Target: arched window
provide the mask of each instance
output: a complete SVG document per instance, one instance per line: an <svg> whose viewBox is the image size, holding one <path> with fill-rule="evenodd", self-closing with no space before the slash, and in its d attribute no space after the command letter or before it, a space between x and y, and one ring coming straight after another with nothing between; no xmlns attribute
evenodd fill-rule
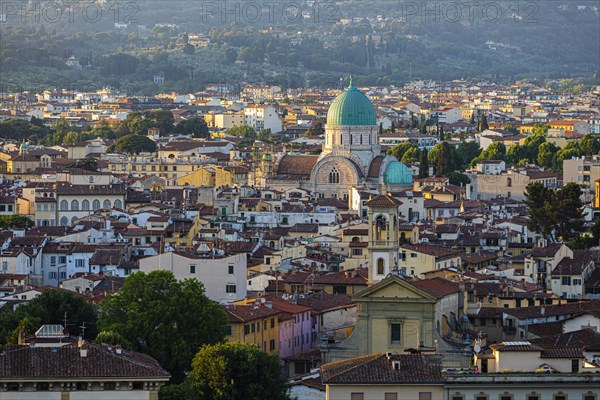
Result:
<svg viewBox="0 0 600 400"><path fill-rule="evenodd" d="M512 180L509 176L509 178L507 178L507 187L511 187L512 185Z"/></svg>
<svg viewBox="0 0 600 400"><path fill-rule="evenodd" d="M100 209L100 201L96 199L96 201L95 199L92 204L92 208L95 212L96 211Z"/></svg>
<svg viewBox="0 0 600 400"><path fill-rule="evenodd" d="M60 220L60 225L63 226L68 226L68 218L63 216Z"/></svg>
<svg viewBox="0 0 600 400"><path fill-rule="evenodd" d="M106 199L105 201L104 199L103 205L103 209L111 209L111 204L110 200Z"/></svg>
<svg viewBox="0 0 600 400"><path fill-rule="evenodd" d="M378 258L377 261L377 274L379 275L383 275L384 273L384 259L382 258Z"/></svg>
<svg viewBox="0 0 600 400"><path fill-rule="evenodd" d="M122 209L122 204L121 200L117 199L118 200L115 200L114 204L114 208Z"/></svg>
<svg viewBox="0 0 600 400"><path fill-rule="evenodd" d="M78 211L79 209L79 204L78 200L72 200L71 205L71 210L74 211Z"/></svg>
<svg viewBox="0 0 600 400"><path fill-rule="evenodd" d="M85 211L89 211L90 209L90 204L88 200L87 199L82 201L82 210Z"/></svg>
<svg viewBox="0 0 600 400"><path fill-rule="evenodd" d="M67 211L68 209L68 202L66 200L62 200L60 203L60 210L63 211Z"/></svg>
<svg viewBox="0 0 600 400"><path fill-rule="evenodd" d="M75 217L72 217L71 221L71 225L73 225L77 222L78 218L74 216Z"/></svg>
<svg viewBox="0 0 600 400"><path fill-rule="evenodd" d="M340 175L338 170L334 167L329 174L329 183L334 184L340 183Z"/></svg>

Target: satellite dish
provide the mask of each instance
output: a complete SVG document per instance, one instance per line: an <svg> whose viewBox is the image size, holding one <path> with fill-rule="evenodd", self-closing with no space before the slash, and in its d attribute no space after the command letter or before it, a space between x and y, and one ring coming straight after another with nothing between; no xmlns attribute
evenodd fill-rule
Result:
<svg viewBox="0 0 600 400"><path fill-rule="evenodd" d="M479 353L481 350L481 346L477 344L477 345L474 346L474 349L475 353Z"/></svg>

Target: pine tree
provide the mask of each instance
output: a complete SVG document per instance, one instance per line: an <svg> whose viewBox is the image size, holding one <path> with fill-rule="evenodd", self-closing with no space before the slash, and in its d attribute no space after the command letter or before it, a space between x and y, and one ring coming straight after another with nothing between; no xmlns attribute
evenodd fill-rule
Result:
<svg viewBox="0 0 600 400"><path fill-rule="evenodd" d="M420 179L425 178L429 176L428 152L427 150L428 149L424 149L420 152L419 157L419 171L418 178Z"/></svg>

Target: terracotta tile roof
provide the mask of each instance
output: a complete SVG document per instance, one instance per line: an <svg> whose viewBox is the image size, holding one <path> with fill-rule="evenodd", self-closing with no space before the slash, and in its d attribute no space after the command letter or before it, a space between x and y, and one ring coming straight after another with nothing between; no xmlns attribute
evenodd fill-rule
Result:
<svg viewBox="0 0 600 400"><path fill-rule="evenodd" d="M8 346L0 355L0 380L9 379L34 379L48 380L64 378L122 378L129 377L134 378L147 377L168 379L171 375L160 367L157 361L150 357L140 353L123 350L122 355L110 350L107 346L92 344L84 344L87 351L87 357L82 357L77 346L68 345L63 347L48 347Z"/></svg>
<svg viewBox="0 0 600 400"><path fill-rule="evenodd" d="M551 349L544 349L541 353L541 358L566 358L573 359L580 358L580 359L584 358L583 349L581 348L553 348Z"/></svg>
<svg viewBox="0 0 600 400"><path fill-rule="evenodd" d="M423 384L427 383L442 384L443 380L440 366L429 363L426 357L419 355L393 355L389 358L384 354L373 354L365 356L326 364L321 367L321 375L323 383L328 384L396 384L400 383L409 384ZM395 369L393 363L399 362L399 368Z"/></svg>
<svg viewBox="0 0 600 400"><path fill-rule="evenodd" d="M313 168L317 161L319 156L317 155L290 155L288 154L283 156L278 165L277 175L300 176L310 176Z"/></svg>
<svg viewBox="0 0 600 400"><path fill-rule="evenodd" d="M320 361L321 359L321 351L318 349L313 349L307 351L303 353L296 354L286 357L281 358L288 361Z"/></svg>
<svg viewBox="0 0 600 400"><path fill-rule="evenodd" d="M449 295L457 293L460 291L458 284L447 280L442 278L433 278L429 279L425 279L419 280L412 282L413 285L437 297L438 298L442 298Z"/></svg>
<svg viewBox="0 0 600 400"><path fill-rule="evenodd" d="M559 275L581 275L585 268L591 263L593 263L593 261L589 259L577 259L563 258L556 266L552 271L552 276Z"/></svg>
<svg viewBox="0 0 600 400"><path fill-rule="evenodd" d="M481 307L478 311L478 312L473 314L469 314L470 317L483 318L498 319L502 318L503 314L503 308L495 307Z"/></svg>
<svg viewBox="0 0 600 400"><path fill-rule="evenodd" d="M491 349L502 352L502 351L519 352L541 352L542 348L538 346L533 345L529 342L501 342L503 343L489 345Z"/></svg>
<svg viewBox="0 0 600 400"><path fill-rule="evenodd" d="M315 278L314 281L315 284L354 285L362 285L366 286L368 281L368 270L365 268L359 268L354 270L348 270L337 272L325 274Z"/></svg>
<svg viewBox="0 0 600 400"><path fill-rule="evenodd" d="M389 194L385 194L387 195L378 195L368 200L365 204L365 205L370 207L375 206L398 206L402 204L402 202L396 199L391 195Z"/></svg>
<svg viewBox="0 0 600 400"><path fill-rule="evenodd" d="M559 250L563 243L548 243L545 247L541 247L537 245L534 246L531 253L530 252L530 257L554 257Z"/></svg>
<svg viewBox="0 0 600 400"><path fill-rule="evenodd" d="M385 156L381 155L380 156L376 156L371 162L370 167L369 165L368 176L370 178L378 178L380 173L381 165L385 158Z"/></svg>
<svg viewBox="0 0 600 400"><path fill-rule="evenodd" d="M247 305L222 305L223 310L225 311L230 321L236 323L240 323L250 321L267 317L272 317L280 314L280 311L263 306Z"/></svg>
<svg viewBox="0 0 600 400"><path fill-rule="evenodd" d="M414 244L416 245L408 244L403 244L399 248L430 255L437 257L449 257L464 254L464 250L444 247L426 244Z"/></svg>
<svg viewBox="0 0 600 400"><path fill-rule="evenodd" d="M527 325L528 332L534 335L542 337L552 335L562 334L563 330L564 321L557 321L555 322Z"/></svg>
<svg viewBox="0 0 600 400"><path fill-rule="evenodd" d="M545 349L570 347L571 348L583 348L587 351L600 351L600 334L591 329L582 329L580 330L571 332L552 335L530 340L530 342Z"/></svg>
<svg viewBox="0 0 600 400"><path fill-rule="evenodd" d="M295 224L295 225L289 229L289 232L304 233L318 233L318 224L302 223Z"/></svg>
<svg viewBox="0 0 600 400"><path fill-rule="evenodd" d="M124 195L126 191L125 185L121 184L101 185L72 185L68 183L62 182L58 182L56 188L56 192L57 196L64 195Z"/></svg>
<svg viewBox="0 0 600 400"><path fill-rule="evenodd" d="M319 313L321 313L340 308L353 307L355 305L350 296L343 294L329 294L321 291L310 295L307 295L303 298L298 298L297 303L314 309Z"/></svg>
<svg viewBox="0 0 600 400"><path fill-rule="evenodd" d="M513 309L504 309L505 313L519 319L554 316L570 316L585 313L600 313L600 301L583 301L585 302L567 303L568 304L554 305L524 307Z"/></svg>

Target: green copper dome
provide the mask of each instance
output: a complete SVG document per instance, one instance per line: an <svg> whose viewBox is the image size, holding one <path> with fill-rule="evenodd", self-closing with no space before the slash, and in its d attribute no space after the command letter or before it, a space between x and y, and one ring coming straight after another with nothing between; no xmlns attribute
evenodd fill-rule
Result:
<svg viewBox="0 0 600 400"><path fill-rule="evenodd" d="M394 185L412 185L413 181L412 175L412 171L404 164L398 161L391 161L387 167L384 176L384 183Z"/></svg>
<svg viewBox="0 0 600 400"><path fill-rule="evenodd" d="M371 102L368 97L357 89L353 84L351 78L349 87L334 99L327 113L327 125L331 126L338 125L376 125L376 112Z"/></svg>

